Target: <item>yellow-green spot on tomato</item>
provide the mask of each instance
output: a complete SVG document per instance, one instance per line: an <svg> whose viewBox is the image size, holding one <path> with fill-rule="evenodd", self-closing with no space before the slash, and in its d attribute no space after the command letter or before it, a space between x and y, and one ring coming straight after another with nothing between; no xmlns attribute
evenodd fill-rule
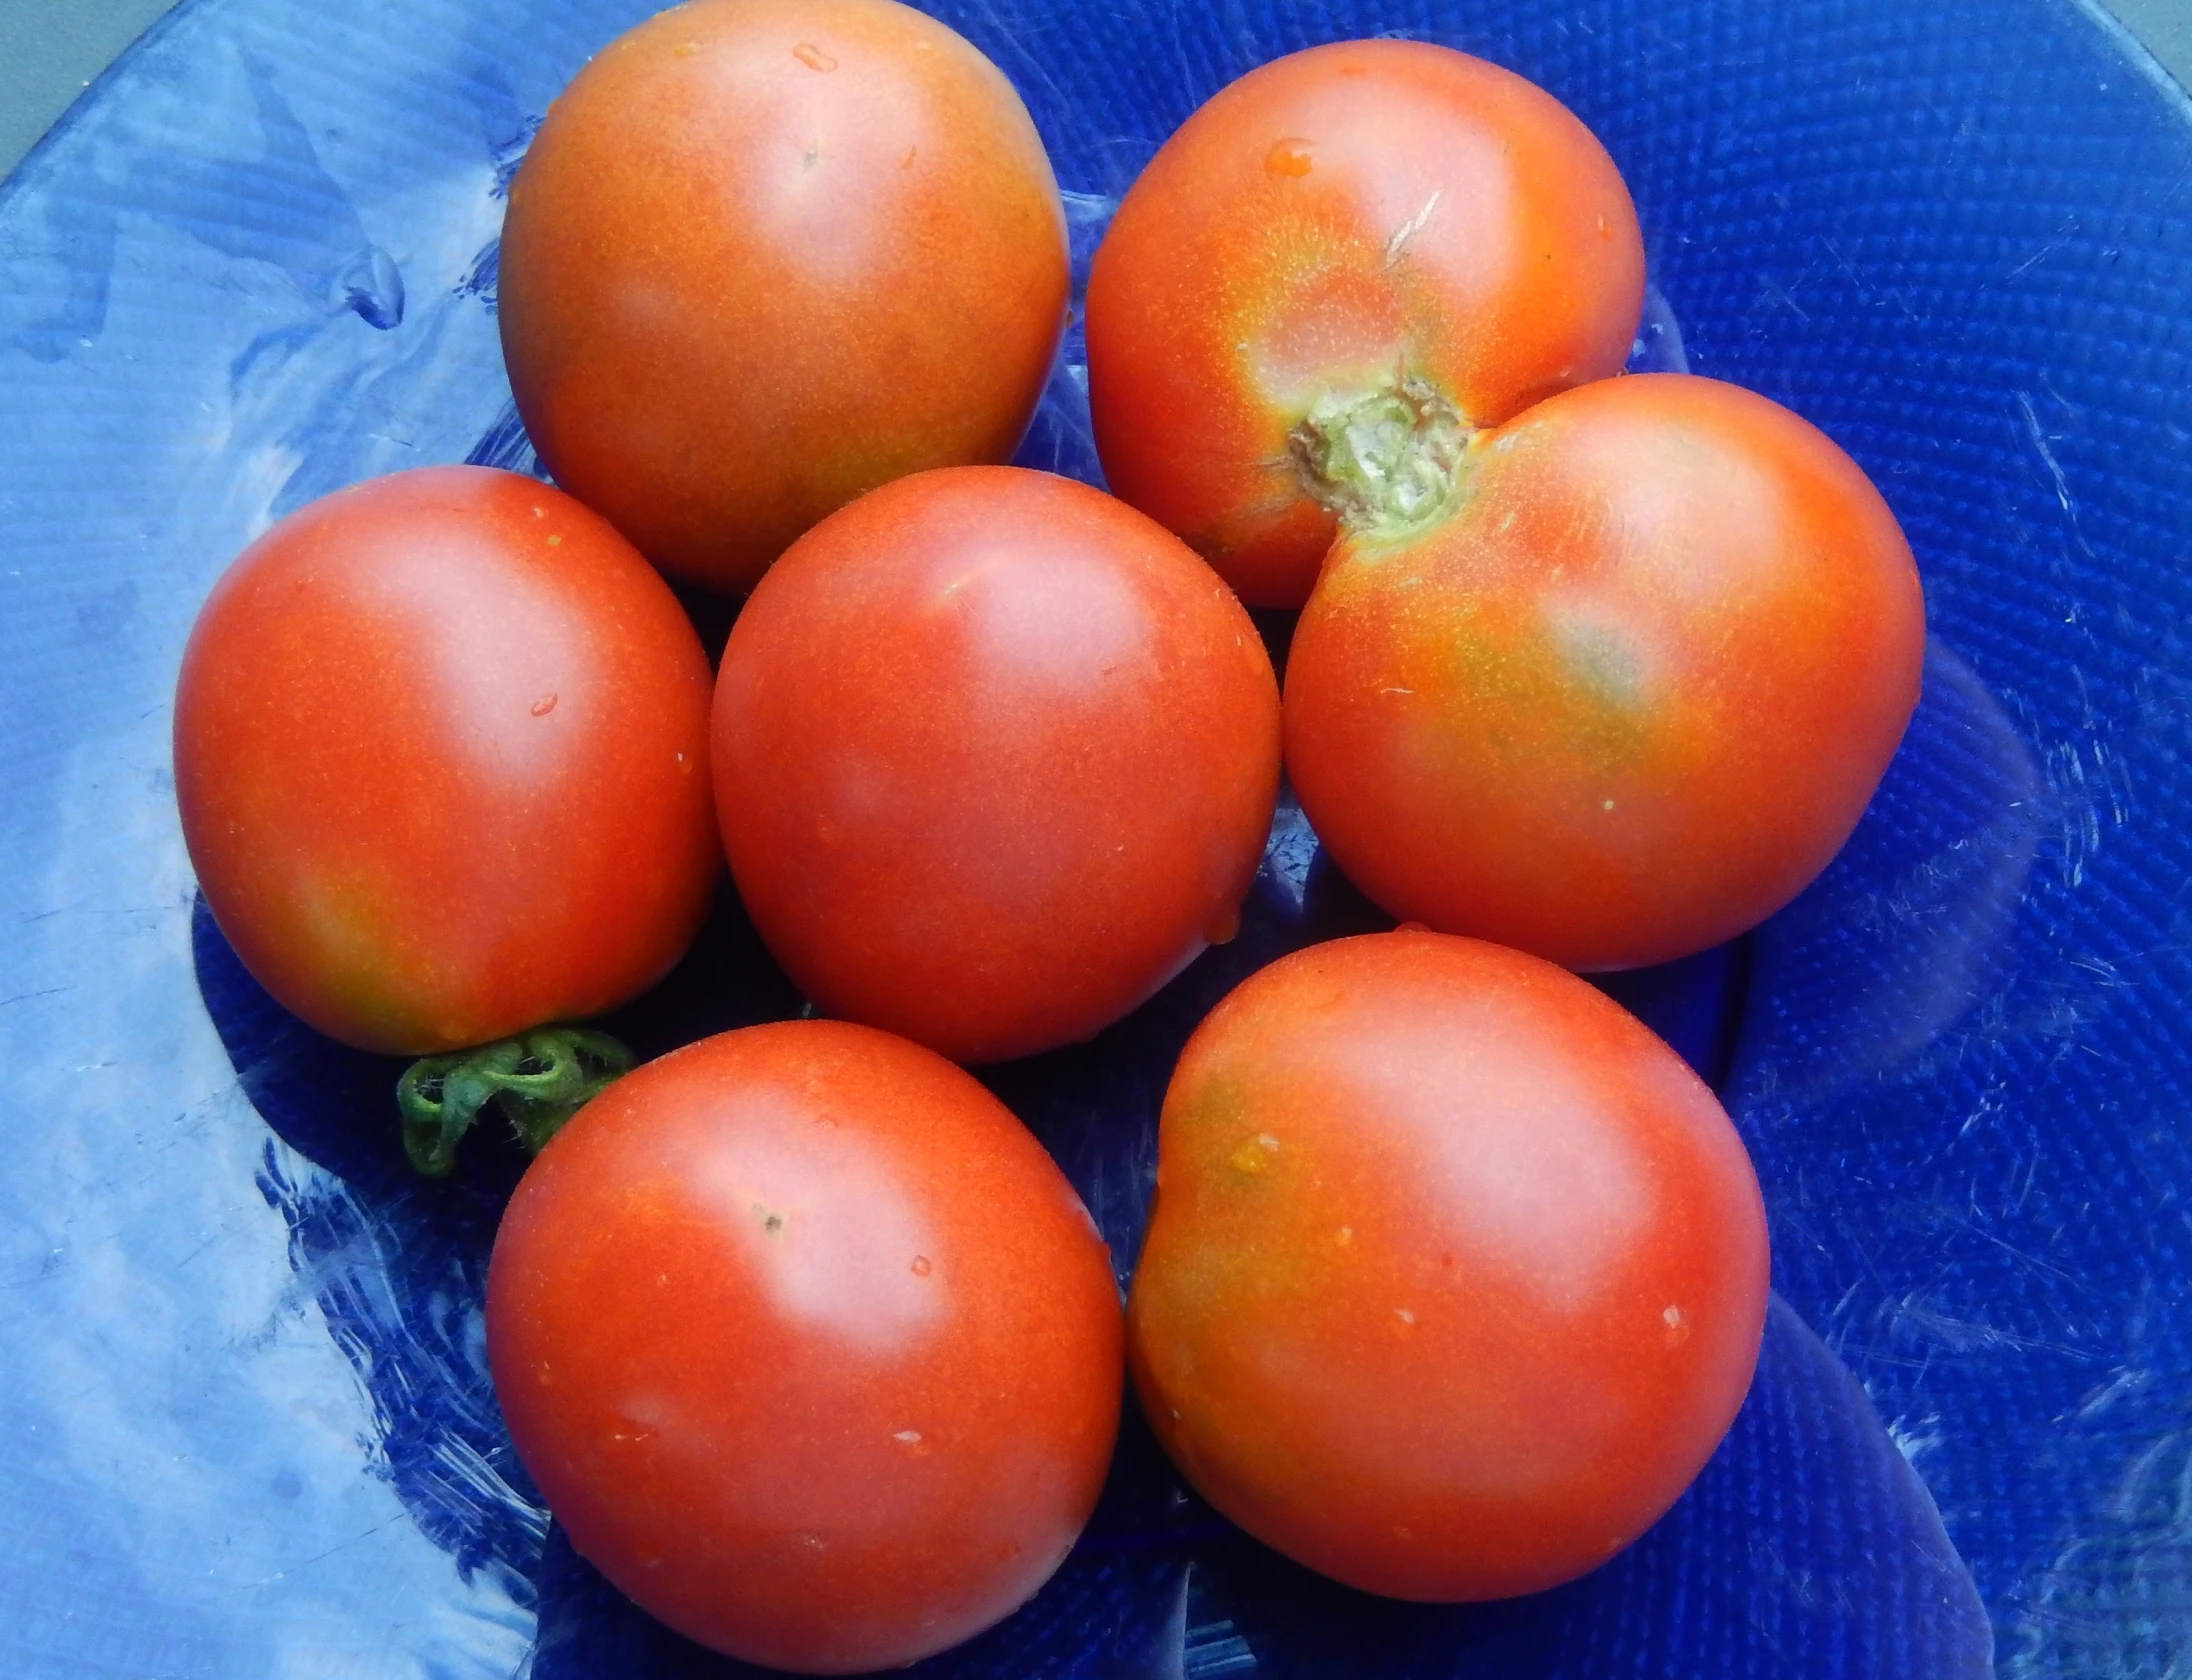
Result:
<svg viewBox="0 0 2192 1680"><path fill-rule="evenodd" d="M1280 1150L1280 1140L1268 1133L1260 1133L1241 1144L1229 1157L1229 1163L1236 1171L1255 1176L1265 1171Z"/></svg>

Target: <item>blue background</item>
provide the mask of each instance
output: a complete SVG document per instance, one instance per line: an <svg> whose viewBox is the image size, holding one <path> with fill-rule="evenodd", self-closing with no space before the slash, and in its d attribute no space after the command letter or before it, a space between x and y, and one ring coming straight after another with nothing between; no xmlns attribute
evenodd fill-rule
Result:
<svg viewBox="0 0 2192 1680"><path fill-rule="evenodd" d="M1002 0L939 8L1013 75L1052 145L1084 262L1118 193L1170 127L1233 74L1308 41L1384 29L1462 45L1540 79L1598 129L1636 192L1661 305L1640 358L1746 382L1815 419L1875 474L1919 553L1935 633L1921 714L1865 825L1821 883L1748 942L1616 988L1718 1081L1755 1153L1774 1225L1777 1306L1754 1396L1726 1447L1670 1519L1598 1577L1535 1601L1458 1612L1381 1605L1307 1579L1209 1517L1132 1427L1092 1534L1036 1605L933 1670L955 1676L1963 1676L2170 1676L2192 1662L2187 942L2192 452L2192 131L2182 94L2095 14L2062 0L1610 0L1291 6L1247 0L1058 9ZM630 1611L559 1541L509 1452L484 1375L478 1306L486 1246L517 1161L489 1147L448 1186L406 1177L385 1108L394 1068L312 1036L255 991L196 904L172 809L167 702L184 633L211 577L270 518L366 474L467 456L523 466L491 315L500 193L546 101L590 51L651 8L618 0L412 0L400 36L297 0L193 0L168 17L0 191L0 1321L0 1671L26 1678L731 1674ZM1072 1173L1123 1257L1134 1249L1157 1096L1186 1027L1246 968L1300 941L1377 923L1284 809L1243 935L1098 1043L991 1075ZM645 1049L797 1007L728 899L686 968L620 1022ZM1092 474L1072 342L1023 460Z"/></svg>

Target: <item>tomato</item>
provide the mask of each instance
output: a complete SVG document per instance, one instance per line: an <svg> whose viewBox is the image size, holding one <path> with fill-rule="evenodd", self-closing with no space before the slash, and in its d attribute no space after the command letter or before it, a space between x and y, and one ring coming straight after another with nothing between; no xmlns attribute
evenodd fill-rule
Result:
<svg viewBox="0 0 2192 1680"><path fill-rule="evenodd" d="M1388 912L1593 970L1655 963L1705 948L1757 923L1805 887L1847 839L1898 744L1918 698L1925 626L1919 578L1897 522L1861 470L1819 431L1769 399L1701 377L1651 374L1595 384L1557 396L1469 445L1449 514L1403 538L1352 537L1337 550L1292 642L1286 690L1288 764L1305 811L1339 866Z"/></svg>
<svg viewBox="0 0 2192 1680"><path fill-rule="evenodd" d="M469 466L404 471L321 498L276 525L233 562L204 605L185 651L175 702L175 776L185 838L209 909L248 970L277 1000L323 1032L367 1050L411 1054L480 1044L544 1023L598 1013L644 990L673 964L697 929L719 871L706 774L709 668L696 634L663 580L602 519L559 491L518 475Z"/></svg>
<svg viewBox="0 0 2192 1680"><path fill-rule="evenodd" d="M898 1666L971 1636L1027 1600L1059 1565L1092 1510L1108 1464L1122 1394L1121 1313L1106 1250L1072 1189L1033 1137L972 1078L925 1049L854 1024L797 1020L706 1038L631 1073L579 1113L530 1167L503 1217L489 1271L486 1337L495 1388L519 1454L578 1551L645 1609L690 1638L748 1660L812 1673Z"/></svg>
<svg viewBox="0 0 2192 1680"><path fill-rule="evenodd" d="M721 667L713 731L719 813L735 880L758 930L793 980L827 1012L896 1031L965 1062L991 1061L1085 1038L1138 1004L1210 942L1230 938L1268 833L1279 771L1277 684L1254 626L1224 584L1179 541L1119 502L1076 482L1012 468L959 468L916 476L880 490L817 526L761 583L733 628Z"/></svg>
<svg viewBox="0 0 2192 1680"><path fill-rule="evenodd" d="M1090 392L1099 455L1113 491L1188 539L1252 604L1301 606L1336 533L1335 517L1410 516L1472 429L1503 421L1551 391L1618 372L1631 347L1642 303L1643 255L1635 211L1614 164L1587 128L1546 92L1492 64L1428 43L1372 39L1318 47L1267 64L1219 92L1164 145L1124 199L1094 260L1086 305Z"/></svg>
<svg viewBox="0 0 2192 1680"><path fill-rule="evenodd" d="M1742 1143L1706 1086L1634 1017L1565 970L1498 946L1409 929L1314 945L1263 969L1227 997L1189 1040L1164 1099L1157 1194L1129 1305L1129 1361L1147 1413L1175 1463L1219 1510L1296 1560L1364 1590L1423 1601L1475 1600L1537 1591L1586 1572L1638 1537L1685 1489L1724 1435L1746 1393L1763 1335L1768 1265L1762 1201Z"/></svg>
<svg viewBox="0 0 2192 1680"><path fill-rule="evenodd" d="M499 323L518 412L555 479L608 517L667 572L715 589L745 590L800 531L867 489L920 468L1006 459L1034 413L1063 326L1068 281L1064 215L1050 166L1028 112L1000 70L946 26L892 0L694 0L642 24L603 50L552 106L512 186L500 254Z"/></svg>

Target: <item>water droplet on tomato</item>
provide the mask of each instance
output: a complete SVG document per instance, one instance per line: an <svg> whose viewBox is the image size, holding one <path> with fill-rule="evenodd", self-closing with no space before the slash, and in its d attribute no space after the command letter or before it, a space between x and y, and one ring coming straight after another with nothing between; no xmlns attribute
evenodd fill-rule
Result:
<svg viewBox="0 0 2192 1680"><path fill-rule="evenodd" d="M1678 1305L1670 1304L1663 1310L1661 1317L1666 1326L1665 1345L1670 1349L1679 1346L1689 1338L1690 1326Z"/></svg>
<svg viewBox="0 0 2192 1680"><path fill-rule="evenodd" d="M1308 153L1308 141L1290 138L1277 141L1267 153L1263 164L1269 174L1285 178L1299 178L1307 175L1313 170L1313 160Z"/></svg>
<svg viewBox="0 0 2192 1680"><path fill-rule="evenodd" d="M554 710L558 702L558 695L550 693L535 700L529 709L532 716L537 717L545 716Z"/></svg>
<svg viewBox="0 0 2192 1680"><path fill-rule="evenodd" d="M1237 906L1227 908L1215 916L1202 931L1202 936L1207 943L1214 946L1228 943L1238 934L1241 924L1240 912Z"/></svg>
<svg viewBox="0 0 2192 1680"><path fill-rule="evenodd" d="M802 42L795 46L792 53L801 63L818 72L833 71L837 66L838 60L812 43Z"/></svg>
<svg viewBox="0 0 2192 1680"><path fill-rule="evenodd" d="M912 1259L911 1268L914 1275L925 1277L929 1275L932 1269L931 1262L926 1256L917 1255Z"/></svg>

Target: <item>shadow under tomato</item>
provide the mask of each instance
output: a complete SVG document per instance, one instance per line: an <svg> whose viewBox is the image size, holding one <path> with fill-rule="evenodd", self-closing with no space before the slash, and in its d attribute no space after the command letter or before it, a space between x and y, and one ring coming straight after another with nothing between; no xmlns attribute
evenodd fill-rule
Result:
<svg viewBox="0 0 2192 1680"><path fill-rule="evenodd" d="M1028 1606L977 1639L899 1672L917 1680L1203 1680L1256 1675L1275 1680L1685 1680L1979 1680L1992 1673L1992 1632L1971 1580L1947 1539L1932 1501L1847 1371L1782 1301L1771 1305L1756 1383L1727 1441L1672 1512L1627 1551L1591 1576L1545 1594L1487 1605L1406 1604L1349 1590L1308 1572L1239 1533L1180 1485L1130 1399L1111 1479L1087 1532L1058 1574ZM541 1620L532 1680L757 1680L768 1671L705 1651L650 1620L554 1535L541 1561Z"/></svg>
<svg viewBox="0 0 2192 1680"><path fill-rule="evenodd" d="M1033 1600L1002 1623L958 1647L893 1673L917 1680L1156 1680L1180 1675L1182 1608L1194 1549L1236 1532L1182 1490L1130 1397L1110 1475L1091 1523L1067 1560ZM671 1632L633 1605L576 1554L558 1529L549 1538L540 1573L541 1611L530 1680L756 1680L776 1672L715 1654Z"/></svg>
<svg viewBox="0 0 2192 1680"><path fill-rule="evenodd" d="M1186 1680L1251 1672L1269 1680L1591 1680L1612 1676L1800 1680L1978 1680L1992 1673L1992 1632L1970 1576L1948 1540L1932 1500L1888 1435L1855 1380L1784 1302L1773 1299L1754 1386L1728 1438L1675 1508L1633 1546L1583 1580L1531 1597L1469 1607L1402 1604L1341 1588L1240 1537L1200 1549L1190 1579Z"/></svg>
<svg viewBox="0 0 2192 1680"><path fill-rule="evenodd" d="M371 1398L377 1463L422 1531L453 1556L461 1572L492 1571L517 1603L531 1604L549 1518L511 1448L486 1367L483 1304L488 1260L502 1209L524 1168L525 1156L492 1119L464 1140L455 1172L440 1181L419 1176L404 1156L393 1092L404 1061L354 1050L313 1030L274 1001L245 970L200 898L193 909L193 958L200 993L245 1093L289 1153L267 1142L257 1187L289 1226L289 1261ZM692 950L655 990L599 1022L645 1058L728 1027L795 1014L801 1002L763 951L726 881Z"/></svg>
<svg viewBox="0 0 2192 1680"><path fill-rule="evenodd" d="M1130 1399L1101 1504L1080 1544L1035 1600L992 1630L907 1672L926 1680L1204 1680L1255 1673L1320 1680L1692 1674L1951 1679L1983 1670L1987 1625L1925 1494L1849 1377L1787 1308L1775 1302L1757 1385L1728 1441L1670 1517L1602 1572L1550 1595L1488 1607L1421 1607L1358 1595L1307 1574L1240 1535L1181 1485ZM200 902L192 928L199 986L247 1095L310 1171L269 1143L259 1187L290 1224L292 1262L372 1396L384 1469L415 1520L465 1571L492 1570L539 1617L532 1680L730 1680L763 1672L685 1642L627 1602L552 1527L508 1441L485 1368L482 1299L496 1221L525 1163L511 1142L482 1126L447 1181L420 1179L404 1159L391 1098L401 1062L336 1045L283 1011L245 972ZM1154 1183L1157 1111L1179 1049L1212 1005L1250 973L1292 949L1392 925L1327 862L1290 796L1283 799L1237 937L1207 952L1144 1006L1089 1042L980 1072L1056 1157L1100 1224L1124 1289ZM764 951L726 883L695 949L659 988L602 1022L645 1058L732 1026L798 1014L802 1002ZM1711 1078L1723 1072L1741 1010L1748 955L1739 945L1604 983Z"/></svg>

